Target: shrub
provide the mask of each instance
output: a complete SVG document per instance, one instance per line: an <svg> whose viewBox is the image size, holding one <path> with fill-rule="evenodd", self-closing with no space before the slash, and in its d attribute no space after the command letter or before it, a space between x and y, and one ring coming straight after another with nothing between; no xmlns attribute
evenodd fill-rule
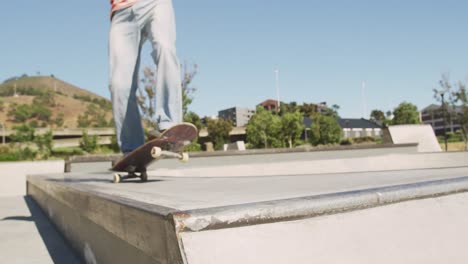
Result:
<svg viewBox="0 0 468 264"><path fill-rule="evenodd" d="M353 144L353 140L350 138L344 138L346 139L342 139L340 143L340 145L351 145Z"/></svg>
<svg viewBox="0 0 468 264"><path fill-rule="evenodd" d="M193 152L198 152L202 151L202 148L200 144L196 142L193 142L189 145L185 146L184 151Z"/></svg>
<svg viewBox="0 0 468 264"><path fill-rule="evenodd" d="M368 136L364 137L361 137L352 139L354 140L352 141L357 144L369 143L373 143L375 142L375 138Z"/></svg>
<svg viewBox="0 0 468 264"><path fill-rule="evenodd" d="M84 133L83 134L82 138L80 141L80 148L89 153L91 153L95 152L98 148L97 140L97 136L96 135L92 136L89 136L86 130L82 132Z"/></svg>

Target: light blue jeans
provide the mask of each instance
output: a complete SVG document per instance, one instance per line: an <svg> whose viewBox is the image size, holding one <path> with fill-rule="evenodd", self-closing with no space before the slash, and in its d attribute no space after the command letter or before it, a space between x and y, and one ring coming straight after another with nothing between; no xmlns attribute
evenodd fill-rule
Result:
<svg viewBox="0 0 468 264"><path fill-rule="evenodd" d="M157 72L155 98L155 117L161 131L182 122L182 98L180 66L176 53L176 33L174 12L171 0L140 0L133 6L114 12L111 23L109 42L110 80L110 88L117 139L119 145L122 152L130 152L144 143L144 133L136 95L139 80L138 75L142 45L146 40L150 41L153 49L152 56L157 67Z"/></svg>

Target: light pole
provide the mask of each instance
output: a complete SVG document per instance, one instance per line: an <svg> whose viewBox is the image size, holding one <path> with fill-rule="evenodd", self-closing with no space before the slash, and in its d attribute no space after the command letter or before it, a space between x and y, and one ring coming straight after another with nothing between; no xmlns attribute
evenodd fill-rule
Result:
<svg viewBox="0 0 468 264"><path fill-rule="evenodd" d="M276 82L275 82L277 97L278 113L280 112L280 100L279 83L279 71L277 68L275 71L275 78Z"/></svg>
<svg viewBox="0 0 468 264"><path fill-rule="evenodd" d="M363 80L361 88L362 102L362 114L363 118L368 118L367 111L367 107L366 90L366 82L364 81Z"/></svg>
<svg viewBox="0 0 468 264"><path fill-rule="evenodd" d="M0 125L2 129L2 145L3 145L7 144L5 142L5 127L4 123L0 123Z"/></svg>
<svg viewBox="0 0 468 264"><path fill-rule="evenodd" d="M444 97L445 93L444 89L443 91L437 91L437 93L441 96L441 100L442 106L441 105L442 110L443 128L443 133L445 148L446 153L448 150L448 146L446 130L446 110Z"/></svg>

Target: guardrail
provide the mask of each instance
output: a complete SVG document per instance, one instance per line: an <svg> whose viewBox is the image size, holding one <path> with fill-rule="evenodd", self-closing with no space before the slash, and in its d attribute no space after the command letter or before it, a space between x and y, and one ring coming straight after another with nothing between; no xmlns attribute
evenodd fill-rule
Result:
<svg viewBox="0 0 468 264"><path fill-rule="evenodd" d="M87 131L88 135L109 136L115 135L115 129L113 128L67 128L65 129L52 129L52 130L54 137L61 136L78 137L82 136L83 132L83 131ZM0 130L0 137L4 136L8 137L11 135L16 133L16 131L11 129L7 129L5 130ZM35 134L41 135L49 131L51 129L49 128L36 128L35 130Z"/></svg>

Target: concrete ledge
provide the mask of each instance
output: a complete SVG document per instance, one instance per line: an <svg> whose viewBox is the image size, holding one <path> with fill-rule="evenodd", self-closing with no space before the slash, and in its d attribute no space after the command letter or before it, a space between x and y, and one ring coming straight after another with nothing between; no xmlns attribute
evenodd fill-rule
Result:
<svg viewBox="0 0 468 264"><path fill-rule="evenodd" d="M49 180L39 177L28 177L28 195L34 198L43 210L68 240L76 252L88 263L183 263L177 245L177 240L169 217L170 209L154 205L139 203L126 199L100 194L94 191L72 186L68 186L57 180Z"/></svg>
<svg viewBox="0 0 468 264"><path fill-rule="evenodd" d="M409 143L407 144L375 144L361 145L339 146L330 146L310 147L312 146L293 148L262 149L254 149L242 151L226 151L204 152L190 153L191 157L213 157L232 156L255 155L275 154L292 153L297 153L338 151L357 150L371 150L388 149L389 152L398 152L403 151L405 153L417 153L418 143Z"/></svg>
<svg viewBox="0 0 468 264"><path fill-rule="evenodd" d="M379 188L305 197L292 199L240 205L196 210L179 212L175 213L174 218L179 232L196 232L220 229L296 220L313 217L340 213L386 205L405 201L429 198L459 193L468 191L468 177L435 181Z"/></svg>
<svg viewBox="0 0 468 264"><path fill-rule="evenodd" d="M246 156L229 156L199 158L183 165L178 160L163 160L153 164L150 168L149 176L156 175L171 177L192 177L196 178L209 177L215 178L222 177L243 177L289 175L318 175L340 173L395 171L422 169L433 169L465 167L467 164L468 152L432 153L399 154L387 153L379 153L375 150L369 151L352 150L345 152L329 153L322 153L311 152L298 155L287 153L270 155ZM211 164L224 164L222 169Z"/></svg>
<svg viewBox="0 0 468 264"><path fill-rule="evenodd" d="M166 198L171 201L177 198L177 189L167 198L164 193L157 193L155 198L145 196L137 198L138 194L145 193L159 185L170 184L174 186L191 183L187 179L178 181L171 179L161 179L141 185L131 181L127 186L111 184L109 180L96 174L89 174L79 177L61 175L49 176L28 176L28 195L32 196L72 245L78 254L88 263L187 263L186 245L184 245L183 236L192 234L246 227L313 218L318 216L331 215L394 204L402 202L436 197L468 191L468 175L463 175L467 170L458 170L457 175L451 175L449 179L426 181L421 179L414 183L389 185L373 188L357 188L350 191L335 192L284 199L272 199L256 202L242 202L230 203L224 206L198 207L186 210L173 208L162 202ZM181 200L202 198L196 192L191 196L181 196ZM252 184L262 184L262 182L248 181ZM282 234L270 234L278 238ZM125 187L130 187L131 192L126 191ZM290 190L296 190L293 185Z"/></svg>
<svg viewBox="0 0 468 264"><path fill-rule="evenodd" d="M323 159L324 157L331 156L338 158L349 157L350 155L365 156L372 156L394 154L417 154L417 144L402 144L398 145L392 144L379 144L377 145L367 145L320 147L307 147L288 149L261 149L241 151L227 151L205 152L198 152L190 153L190 158L198 161L193 163L199 163L199 161L205 158L229 158L229 157L242 159L241 164L244 164L246 160L251 160L252 157L265 156L269 156L268 160L271 160L271 154L277 154L277 156L282 158L282 155L301 153L308 154L306 159ZM96 155L74 156L68 157L65 161L64 173L73 172L73 164L105 162L110 162L120 158L122 154L116 154L114 155ZM165 167L166 163L171 163L173 159L166 158L159 161L157 167ZM179 162L176 166L180 167Z"/></svg>

